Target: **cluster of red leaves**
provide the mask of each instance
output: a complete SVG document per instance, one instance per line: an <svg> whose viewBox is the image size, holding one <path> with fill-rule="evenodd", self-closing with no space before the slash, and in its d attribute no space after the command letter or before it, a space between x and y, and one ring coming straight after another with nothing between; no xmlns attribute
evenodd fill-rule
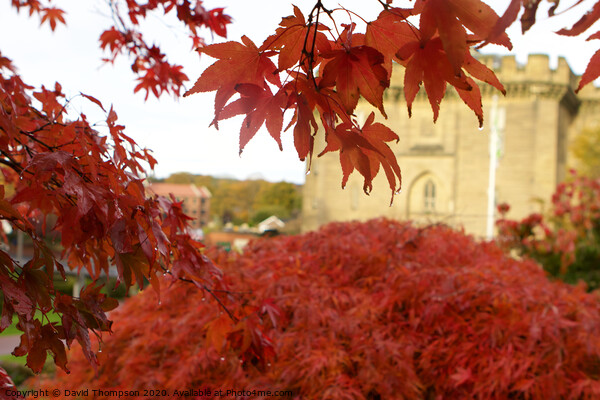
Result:
<svg viewBox="0 0 600 400"><path fill-rule="evenodd" d="M509 208L505 205L499 209L503 217L497 221L499 233L498 242L507 249L516 251L540 261L551 274L572 280L583 279L593 288L599 287L600 261L600 179L578 176L573 172L569 180L559 184L552 198L552 205L547 216L533 214L519 221L506 218Z"/></svg>
<svg viewBox="0 0 600 400"><path fill-rule="evenodd" d="M194 48L205 46L204 40L199 36L199 29L206 28L221 37L226 37L227 31L225 26L231 22L231 18L225 14L223 8L208 10L204 7L201 0L192 1L160 0L155 0L144 2L133 0L127 0L125 5L127 17L123 17L118 2L110 2L112 12L116 23L111 28L104 31L100 37L100 48L110 51L110 57L104 60L112 63L119 54L126 53L133 58L132 69L137 76L138 83L133 92L146 91L146 100L151 91L154 96L158 97L164 92L179 96L184 83L188 78L183 71L183 66L169 63L164 53L155 45L148 45L139 27L140 23L151 13L161 10L164 15L174 12L177 18L186 28Z"/></svg>
<svg viewBox="0 0 600 400"><path fill-rule="evenodd" d="M166 92L176 96L180 95L184 82L189 80L180 65L170 63L158 46L147 43L140 29L140 24L151 13L161 12L165 16L171 12L175 13L178 20L185 26L194 48L205 46L204 40L199 35L201 28L206 28L218 36L226 37L227 31L226 26L231 22L231 18L224 13L224 8L206 9L201 0L190 1L164 0L153 0L142 2L134 0L126 0L124 4L118 1L108 1L115 24L100 35L100 47L111 55L103 61L112 63L121 54L125 53L133 59L131 69L137 76L138 83L133 92L146 91L146 100L151 92L156 98ZM66 24L63 10L55 7L45 6L38 0L11 0L14 7L18 9L25 8L29 9L29 15L40 14L41 24L48 23L53 31L56 27L57 23ZM121 11L121 5L127 10L125 18Z"/></svg>
<svg viewBox="0 0 600 400"><path fill-rule="evenodd" d="M7 58L0 56L0 168L4 180L0 188L0 218L30 237L33 247L33 257L19 266L6 251L0 250L0 288L3 298L0 331L10 326L14 315L18 320L18 328L23 331L19 347L13 351L15 355L27 355L27 366L40 372L48 353L52 354L57 365L67 371L66 347L76 340L82 346L86 358L93 364L97 362L88 331L111 331L111 323L105 313L117 306L116 300L106 297L95 283L85 287L77 298L61 294L54 289L53 281L55 270L64 276L66 263L72 269L80 272L84 268L94 280L102 273L108 275L111 264L117 267L119 280L128 287L136 283L142 288L146 279L159 292L158 277L168 272L173 279L183 279L208 292L225 289L221 271L202 253L203 245L190 237L187 228L189 218L182 212L181 202L159 197L147 198L143 184L145 164L154 165L155 161L146 149L141 149L124 133L114 110L106 111L106 130L105 135L92 128L82 113L75 121L66 117L68 102L57 83L53 90L43 88L36 90L22 82ZM51 251L42 234L49 229L60 234L63 251L59 257ZM50 311L61 316L61 323L50 323L45 316ZM90 96L81 94L90 102L104 110L100 101ZM46 227L49 215L55 215L53 226ZM5 188L9 188L14 194L6 197ZM42 312L42 318L34 318L36 311Z"/></svg>
<svg viewBox="0 0 600 400"><path fill-rule="evenodd" d="M214 124L236 115L245 115L240 132L240 152L263 124L280 146L285 112L290 109L296 150L301 160L311 156L318 127L315 116L319 114L328 144L323 152L339 151L343 174L342 188L353 170L357 170L364 178L364 191L369 194L374 176L383 168L393 194L401 186L401 175L395 157L386 143L399 138L385 125L368 123L361 127L353 115L360 97L378 109L384 117L383 93L389 87L393 60L404 67L404 92L410 114L413 101L423 84L431 105L435 122L448 84L454 87L461 99L476 113L480 126L484 123L480 89L473 79L488 83L504 93L504 88L493 72L470 54L475 46L491 43L513 48L504 30L516 19L521 8L525 9L521 21L524 32L534 23L539 1L514 0L501 18L486 4L479 0L418 0L411 9L391 7L391 1L379 2L384 9L376 20L367 22L365 33L357 33L355 24L338 26L333 16L336 11L350 15L347 9L329 10L318 0L307 18L294 5L294 15L283 18L279 28L259 46L244 36L242 43L229 42L203 47L200 51L218 60L202 74L195 84L185 95L201 92L216 91ZM585 15L576 27L559 33L578 35L600 16L600 12ZM594 57L579 86L587 84L600 74L600 55ZM332 21L334 30L321 22L326 15ZM558 5L558 0L552 0L551 16ZM593 10L600 10L600 1ZM239 99L230 101L237 94Z"/></svg>
<svg viewBox="0 0 600 400"><path fill-rule="evenodd" d="M513 260L492 243L478 243L467 236L443 226L416 228L407 223L378 220L362 223L333 224L303 236L266 239L251 243L242 255L216 255L243 304L254 307L264 316L257 322L270 331L276 353L263 370L251 359L239 357L229 347L240 340L252 344L252 332L239 333L239 328L224 317L213 321L215 309L202 293L179 283L163 291L161 308L154 307L154 293L141 293L115 312L115 332L102 346L100 374L96 375L79 352L70 359L74 373L67 377L63 373L41 385L79 390L96 388L129 390L156 387L172 392L177 389L291 390L293 399L509 399L593 399L599 394L600 326L600 302L596 296L561 282L550 282L536 263Z"/></svg>
<svg viewBox="0 0 600 400"><path fill-rule="evenodd" d="M65 24L64 16L65 12L61 9L54 7L43 5L41 1L37 0L11 0L12 5L19 11L22 7L28 9L29 15L38 14L40 17L40 24L49 23L51 30L55 29L58 23Z"/></svg>

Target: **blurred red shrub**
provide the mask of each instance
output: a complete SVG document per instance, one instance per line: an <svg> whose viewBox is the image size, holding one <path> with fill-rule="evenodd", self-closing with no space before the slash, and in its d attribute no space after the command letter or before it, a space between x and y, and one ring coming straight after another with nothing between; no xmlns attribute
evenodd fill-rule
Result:
<svg viewBox="0 0 600 400"><path fill-rule="evenodd" d="M253 242L242 255L213 255L228 277L245 307L258 307L264 318L257 323L270 333L276 353L263 369L250 359L240 359L233 350L233 340L250 341L224 315L216 328L212 322L216 307L193 286L179 282L162 291L160 307L152 290L138 295L113 314L116 332L103 343L98 377L78 349L70 358L70 376L60 372L54 381L43 383L48 387L79 389L103 389L163 389L172 394L175 389L292 390L293 396L272 398L333 399L590 399L600 395L600 304L596 295L560 282L550 282L541 268L532 262L510 259L494 244L482 243L442 225L419 229L407 223L378 220L362 223L331 224L317 232L293 237L281 237Z"/></svg>

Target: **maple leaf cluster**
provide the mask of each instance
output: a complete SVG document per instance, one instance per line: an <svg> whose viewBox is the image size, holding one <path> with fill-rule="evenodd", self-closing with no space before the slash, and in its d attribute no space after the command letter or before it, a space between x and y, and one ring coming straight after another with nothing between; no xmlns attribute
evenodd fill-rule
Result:
<svg viewBox="0 0 600 400"><path fill-rule="evenodd" d="M164 92L179 96L185 82L189 80L181 65L174 64L168 61L166 56L157 45L148 44L139 26L152 13L161 13L164 17L172 12L185 27L194 49L206 45L200 34L202 27L221 37L226 37L228 24L232 21L222 8L206 9L201 1L153 0L145 2L126 0L125 2L115 1L107 2L113 17L114 25L102 32L99 39L101 48L110 54L104 61L112 64L119 55L126 54L133 60L131 68L136 75L138 82L133 92L145 91L145 100L151 93L158 99ZM38 14L42 24L47 23L54 32L58 24L65 24L65 11L56 7L46 6L39 0L11 0L13 6L18 10L22 8L28 9L29 15Z"/></svg>
<svg viewBox="0 0 600 400"><path fill-rule="evenodd" d="M95 366L97 361L89 333L110 332L112 323L105 314L119 304L101 292L101 286L96 283L101 274L108 275L111 267L116 267L118 278L127 288L137 283L142 289L147 282L160 294L159 276L166 274L173 280L185 280L209 294L224 293L219 300L220 310L227 312L227 288L220 269L203 253L203 245L191 237L188 230L189 217L183 213L181 202L161 197L147 198L143 183L145 166L153 167L155 161L148 150L140 148L124 132L113 109L106 111L106 128L103 133L92 127L83 113L75 120L66 117L69 102L57 83L53 89L42 88L36 90L23 82L8 59L0 56L0 166L3 182L0 186L0 218L30 238L33 248L33 257L19 264L5 250L0 250L0 290L3 297L0 331L8 327L16 316L17 326L22 332L20 344L12 353L18 356L27 355L27 365L36 372L40 371L48 355L52 355L56 364L68 372L65 348L77 341L83 349L86 358ZM67 267L80 273L84 268L95 282L83 288L78 298L59 293L52 282L56 271L64 277ZM51 230L60 235L62 254L55 254L44 239L44 233ZM88 95L80 94L95 107L106 110L100 101ZM60 323L50 322L46 315L51 312L60 315ZM265 350L257 345L251 350L258 352ZM260 332L255 332L257 338L262 339Z"/></svg>
<svg viewBox="0 0 600 400"><path fill-rule="evenodd" d="M114 334L104 342L100 372L97 377L78 350L72 357L74 373L67 377L62 373L42 383L42 387L61 387L77 390L92 388L132 390L155 386L172 393L176 388L290 390L294 399L423 399L594 398L600 387L596 372L600 348L596 333L600 326L600 303L597 296L585 292L584 288L549 281L535 262L513 260L492 243L482 243L442 225L423 228L382 219L361 223L338 223L301 236L266 239L252 242L242 255L215 255L244 305L258 309L260 320L272 339L276 353L264 367L231 351L230 344L240 340L250 345L254 340L250 331L240 335L238 326L224 319L210 321L215 309L201 293L179 283L162 291L162 307L153 306L151 291L131 299L115 313Z"/></svg>
<svg viewBox="0 0 600 400"><path fill-rule="evenodd" d="M65 12L61 9L47 5L44 5L40 0L11 0L12 6L19 10L22 8L28 9L29 15L38 14L40 17L40 26L47 22L53 32L56 28L57 24L65 24L66 22L64 16Z"/></svg>
<svg viewBox="0 0 600 400"><path fill-rule="evenodd" d="M179 96L183 86L188 79L182 66L170 63L157 45L150 45L145 41L144 36L139 27L141 22L150 14L161 10L164 16L174 11L178 20L185 26L194 48L202 47L206 44L199 34L201 28L206 28L218 36L226 37L227 31L226 26L231 22L231 18L225 14L223 8L218 8L207 10L200 0L193 1L157 0L142 2L134 0L127 0L125 5L126 17L121 14L120 2L110 2L111 9L115 22L113 26L103 32L100 37L100 47L111 54L105 61L113 63L118 55L126 53L134 60L130 68L137 76L138 83L134 89L134 93L144 89L146 100L151 92L157 99L164 92Z"/></svg>
<svg viewBox="0 0 600 400"><path fill-rule="evenodd" d="M157 45L149 45L145 40L139 25L149 14L161 10L164 16L174 11L178 20L185 26L194 48L202 47L206 44L199 34L201 28L206 28L218 36L226 37L227 31L226 25L231 22L231 18L224 13L224 8L206 9L200 0L193 1L157 0L142 2L131 0L127 0L125 6L127 17L123 16L118 2L110 2L111 10L116 24L103 32L100 37L100 47L111 54L105 61L113 63L118 55L126 53L134 60L130 68L137 76L138 83L134 89L134 93L144 89L146 100L151 92L157 99L164 92L179 96L183 86L188 79L181 65L171 64Z"/></svg>
<svg viewBox="0 0 600 400"><path fill-rule="evenodd" d="M491 85L504 94L505 90L492 71L473 57L472 50L489 43L513 48L505 29L514 22L523 8L521 22L524 32L533 25L540 1L512 0L504 15L500 16L489 6L480 0L419 0L410 8L393 7L390 1L379 1L383 9L375 21L366 21L365 32L358 32L355 22L338 26L334 14L354 15L344 8L327 9L323 1L318 0L307 17L294 5L294 15L283 18L278 29L259 46L244 36L240 42L228 42L206 46L198 51L218 60L202 74L186 95L202 92L216 91L214 125L218 127L218 121L237 115L245 115L240 132L240 152L263 124L281 147L281 134L284 129L284 114L289 110L296 151L301 160L312 157L316 132L322 125L327 145L320 155L334 150L340 153L343 188L350 174L356 169L364 178L364 192L370 193L374 176L383 168L393 195L401 187L401 173L394 154L386 143L399 140L399 136L383 124L373 124L373 115L361 126L354 114L360 98L371 104L386 119L382 93L389 87L393 61L404 67L404 92L410 116L413 101L423 85L432 108L434 121L438 118L440 105L449 85L453 87L468 107L474 111L481 127L484 121L480 89L475 79ZM579 35L600 17L600 2L571 29L558 32L565 35ZM600 56L595 54L580 84L579 89L600 75ZM553 0L549 14L553 15L559 1ZM325 25L324 19L330 20L332 27Z"/></svg>
<svg viewBox="0 0 600 400"><path fill-rule="evenodd" d="M584 280L587 284L589 290L598 289L600 284L600 179L580 176L573 171L568 181L559 184L553 196L550 210L544 215L535 213L517 221L508 218L509 207L506 205L501 211L502 218L497 221L499 234L498 240L505 249L537 260L551 275L572 283Z"/></svg>

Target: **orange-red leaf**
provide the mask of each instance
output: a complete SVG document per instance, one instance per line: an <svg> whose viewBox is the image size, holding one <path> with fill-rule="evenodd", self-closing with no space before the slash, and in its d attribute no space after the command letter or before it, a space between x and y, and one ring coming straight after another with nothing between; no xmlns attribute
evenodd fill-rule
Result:
<svg viewBox="0 0 600 400"><path fill-rule="evenodd" d="M380 52L370 46L359 46L340 50L335 50L323 56L332 59L325 66L320 87L326 87L335 86L340 99L347 113L352 115L361 95L370 103L379 109L384 116L386 116L383 105L383 92L389 85L389 78L386 70L383 66L384 58Z"/></svg>
<svg viewBox="0 0 600 400"><path fill-rule="evenodd" d="M84 94L85 93L81 93L79 94L91 101L98 105L105 113L106 111L102 104L99 100L92 96Z"/></svg>
<svg viewBox="0 0 600 400"><path fill-rule="evenodd" d="M361 130L354 125L345 122L338 125L335 129L327 133L327 146L319 155L334 151L339 151L343 175L342 182L342 188L346 185L350 174L356 169L364 178L363 190L368 194L372 189L372 181L377 174L381 165L384 169L392 192L392 202L395 193L401 186L401 172L393 152L385 142L398 141L398 135L382 124L373 122L375 113L371 113Z"/></svg>
<svg viewBox="0 0 600 400"><path fill-rule="evenodd" d="M464 60L468 48L466 38L467 38L466 31L462 24L458 19L451 3L445 0L423 0L424 5L420 19L420 28L422 40L427 40L432 39L437 30L445 51L455 73L459 72Z"/></svg>
<svg viewBox="0 0 600 400"><path fill-rule="evenodd" d="M416 41L406 44L397 54L398 57L406 62L406 68L404 84L404 89L410 116L412 103L420 88L420 84L424 83L425 89L434 114L434 121L436 121L438 116L440 103L445 93L447 83L450 83L458 89L467 90L471 89L462 70L457 74L445 54L440 38L437 37L422 44Z"/></svg>
<svg viewBox="0 0 600 400"><path fill-rule="evenodd" d="M600 50L598 50L591 58L582 77L576 90L578 92L586 85L592 82L600 76ZM587 39L600 39L600 32L598 32Z"/></svg>
<svg viewBox="0 0 600 400"><path fill-rule="evenodd" d="M452 7L455 14L464 26L474 34L477 40L483 40L488 38L492 29L499 18L495 11L487 4L479 0L447 0ZM504 46L511 49L512 45L506 32L502 32L496 37L489 42Z"/></svg>
<svg viewBox="0 0 600 400"><path fill-rule="evenodd" d="M241 43L237 42L229 42L213 44L200 49L199 51L219 60L206 69L190 90L186 92L185 96L200 92L204 92L218 90L226 86L244 83L253 84L261 86L265 78L274 72L276 68L268 69L263 68L269 65L268 59L265 55L260 53L258 49L251 40L244 36Z"/></svg>
<svg viewBox="0 0 600 400"><path fill-rule="evenodd" d="M486 41L492 43L496 43L501 37L506 35L505 30L516 20L522 5L524 10L521 20L522 33L524 33L529 30L536 20L536 13L541 0L512 0L503 15L493 24ZM558 1L554 1L555 5L550 8L549 14L552 15ZM511 50L512 46L506 46Z"/></svg>
<svg viewBox="0 0 600 400"><path fill-rule="evenodd" d="M594 24L600 17L600 2L596 2L591 10L580 18L570 29L562 29L556 33L567 36L576 36L581 34Z"/></svg>
<svg viewBox="0 0 600 400"><path fill-rule="evenodd" d="M280 87L279 77L276 73L276 67L266 54L260 52L251 40L243 35L242 43L234 42L219 43L204 47L200 51L218 60L204 71L190 90L186 91L185 96L200 92L217 91L215 102L215 123L219 118L219 114L230 98L236 93L235 87L240 84L251 84L261 87L265 85L265 80Z"/></svg>
<svg viewBox="0 0 600 400"><path fill-rule="evenodd" d="M260 127L265 123L268 131L278 144L280 149L282 149L282 145L280 137L283 124L283 109L285 106L285 99L282 92L278 92L274 96L268 86L264 88L250 84L239 84L235 89L240 93L241 98L227 105L220 114L219 120L224 119L241 114L247 114L242 124L240 134L240 154L245 146L254 136Z"/></svg>
<svg viewBox="0 0 600 400"><path fill-rule="evenodd" d="M465 59L464 69L471 75L479 80L480 80L489 84L497 89L502 92L503 95L506 95L506 91L503 85L498 79L493 71L473 57L471 54L468 54Z"/></svg>
<svg viewBox="0 0 600 400"><path fill-rule="evenodd" d="M307 98L303 95L295 95L296 111L290 124L295 123L294 130L294 144L300 160L304 161L308 155L312 158L312 154L314 146L314 135L318 130L318 126L314 117L313 109L309 105Z"/></svg>
<svg viewBox="0 0 600 400"><path fill-rule="evenodd" d="M294 6L294 15L283 18L275 34L268 37L259 50L263 51L268 49L273 50L279 50L278 63L279 72L285 70L299 63L302 57L303 50L310 51L313 47L314 42L316 52L329 51L331 47L325 35L321 32L315 32L315 29L325 29L321 26L317 27L311 25L310 29L306 26L306 22L304 16L298 7Z"/></svg>
<svg viewBox="0 0 600 400"><path fill-rule="evenodd" d="M126 39L124 35L114 27L111 28L103 32L100 36L100 47L103 49L109 48L112 53L115 54L119 52L122 47L126 43Z"/></svg>
<svg viewBox="0 0 600 400"><path fill-rule="evenodd" d="M226 314L222 314L222 315L214 320L207 324L206 337L207 343L211 345L220 352L225 347L227 339L227 335L231 332L232 328L232 323L230 318Z"/></svg>
<svg viewBox="0 0 600 400"><path fill-rule="evenodd" d="M466 105L474 111L478 119L479 127L483 127L483 115L482 102L480 90L477 85L471 78L467 77L466 79L468 84L471 86L471 90L465 90L458 88L456 89L459 95Z"/></svg>
<svg viewBox="0 0 600 400"><path fill-rule="evenodd" d="M391 73L392 61L395 57L396 52L405 44L410 41L414 41L417 37L416 28L407 23L405 19L393 10L381 12L376 20L368 23L365 36L365 44L378 50L384 57L384 66L388 72L388 76Z"/></svg>
<svg viewBox="0 0 600 400"><path fill-rule="evenodd" d="M50 26L52 31L54 31L58 22L63 23L61 24L66 24L63 14L66 12L58 8L52 7L50 8L45 8L42 12L43 14L41 18L41 24L48 22Z"/></svg>

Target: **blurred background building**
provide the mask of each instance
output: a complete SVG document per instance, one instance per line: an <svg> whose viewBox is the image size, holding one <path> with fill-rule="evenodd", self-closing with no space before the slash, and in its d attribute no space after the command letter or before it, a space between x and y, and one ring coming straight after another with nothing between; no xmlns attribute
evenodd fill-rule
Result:
<svg viewBox="0 0 600 400"><path fill-rule="evenodd" d="M183 201L182 206L183 210L188 216L193 217L193 221L190 222L190 226L194 229L201 228L205 226L211 221L210 216L210 208L211 192L205 187L192 184L160 183L150 183L147 187L148 192L153 194L167 197L174 196L177 201Z"/></svg>
<svg viewBox="0 0 600 400"><path fill-rule="evenodd" d="M383 171L376 177L370 197L362 192L362 178L356 171L351 175L345 190L340 190L342 174L338 154L329 153L319 158L315 157L304 187L302 231L313 230L330 221L363 220L381 216L427 223L440 221L455 226L463 226L467 232L480 236L489 236L495 217L493 213L496 205L505 202L511 205L510 218L518 218L541 210L550 199L557 183L565 179L568 169L577 166L569 152L569 144L582 129L598 125L600 105L600 90L590 84L576 95L578 80L564 59L560 58L555 69L550 67L548 55L530 55L526 65L518 65L512 56L478 56L479 60L494 71L507 90L506 97L486 83L481 83L485 119L483 129L478 129L478 121L472 110L467 107L452 88L448 86L437 123L433 125L431 108L423 88L413 104L412 119L408 115L403 90L403 68L395 71L384 101L388 119L385 123L400 136L400 143L391 145L402 170L402 192L395 197L394 204L389 208L391 193ZM356 117L362 125L373 107L363 102L357 109ZM321 142L316 144L315 155L325 146L320 134Z"/></svg>

